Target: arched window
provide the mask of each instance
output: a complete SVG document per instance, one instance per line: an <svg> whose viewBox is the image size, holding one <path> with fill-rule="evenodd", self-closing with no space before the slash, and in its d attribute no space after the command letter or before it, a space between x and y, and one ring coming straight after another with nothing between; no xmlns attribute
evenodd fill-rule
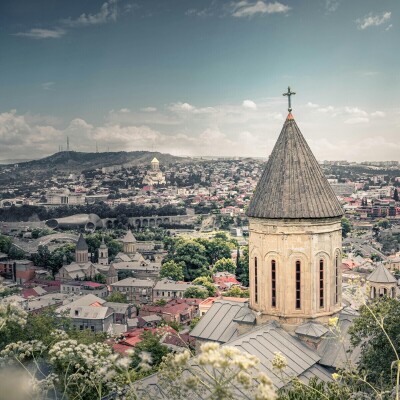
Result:
<svg viewBox="0 0 400 400"><path fill-rule="evenodd" d="M276 307L276 262L277 261L273 260L271 262L271 305L272 307Z"/></svg>
<svg viewBox="0 0 400 400"><path fill-rule="evenodd" d="M300 261L296 261L296 305L296 309L300 309L301 307L301 265Z"/></svg>
<svg viewBox="0 0 400 400"><path fill-rule="evenodd" d="M320 259L319 264L319 304L320 308L323 308L324 306L324 260L322 259Z"/></svg>
<svg viewBox="0 0 400 400"><path fill-rule="evenodd" d="M383 290L383 295L386 296L387 296L387 290L385 287Z"/></svg>
<svg viewBox="0 0 400 400"><path fill-rule="evenodd" d="M257 257L255 257L254 260L254 288L255 298L255 302L258 303L258 270L257 261Z"/></svg>
<svg viewBox="0 0 400 400"><path fill-rule="evenodd" d="M335 260L335 304L337 304L339 300L339 254L337 254Z"/></svg>

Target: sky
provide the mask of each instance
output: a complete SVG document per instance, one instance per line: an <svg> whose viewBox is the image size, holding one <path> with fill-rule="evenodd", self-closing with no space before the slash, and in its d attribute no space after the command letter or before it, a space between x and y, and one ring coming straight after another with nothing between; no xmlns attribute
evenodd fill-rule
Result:
<svg viewBox="0 0 400 400"><path fill-rule="evenodd" d="M0 159L33 159L56 153L62 145L65 151L67 135L71 150L84 151L98 151L147 150L189 156L237 156L267 157L273 148L287 114L287 98L282 96L289 85L296 94L292 98L293 116L318 160L400 160L400 2L396 0L144 0L1 0L0 8Z"/></svg>

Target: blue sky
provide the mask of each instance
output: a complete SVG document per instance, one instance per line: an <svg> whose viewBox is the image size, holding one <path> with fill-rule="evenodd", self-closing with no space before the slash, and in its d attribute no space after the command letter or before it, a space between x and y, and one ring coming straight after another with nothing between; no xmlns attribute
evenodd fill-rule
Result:
<svg viewBox="0 0 400 400"><path fill-rule="evenodd" d="M293 99L293 114L318 159L381 160L400 160L400 54L398 50L400 2L396 1L342 0L298 1L236 0L229 1L215 0L86 0L76 1L48 0L3 0L0 5L0 141L0 158L36 158L55 152L69 135L72 149L94 152L96 141L101 150L156 150L181 155L267 156L273 147L287 112L286 100L281 95L289 84L296 93Z"/></svg>

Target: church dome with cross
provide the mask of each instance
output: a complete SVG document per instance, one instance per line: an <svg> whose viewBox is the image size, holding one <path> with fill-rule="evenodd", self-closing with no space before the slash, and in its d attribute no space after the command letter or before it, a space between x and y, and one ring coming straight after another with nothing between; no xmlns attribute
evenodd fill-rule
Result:
<svg viewBox="0 0 400 400"><path fill-rule="evenodd" d="M251 200L248 210L250 236L249 241L250 304L253 309L260 312L260 319L277 319L284 323L296 324L315 319L322 321L341 310L341 251L342 245L341 226L342 208L292 115L291 98L293 94L288 87L288 92L284 94L289 100L288 114L280 134Z"/></svg>

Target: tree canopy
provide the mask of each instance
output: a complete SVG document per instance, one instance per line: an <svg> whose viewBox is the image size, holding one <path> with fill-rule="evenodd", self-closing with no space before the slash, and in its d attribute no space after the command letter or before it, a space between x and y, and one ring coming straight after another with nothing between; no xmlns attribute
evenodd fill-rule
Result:
<svg viewBox="0 0 400 400"><path fill-rule="evenodd" d="M358 366L361 371L368 371L368 380L374 384L380 386L384 385L383 389L390 389L395 385L396 369L393 369L392 362L396 360L399 353L400 355L400 302L396 299L389 298L385 296L374 300L370 305L363 305L359 310L360 316L354 320L353 324L349 330L351 337L351 341L354 346L361 345L361 354Z"/></svg>
<svg viewBox="0 0 400 400"><path fill-rule="evenodd" d="M163 278L167 278L171 279L175 281L180 281L184 279L183 267L186 265L182 262L176 263L175 261L171 260L172 261L168 261L162 265L160 272L160 277Z"/></svg>

